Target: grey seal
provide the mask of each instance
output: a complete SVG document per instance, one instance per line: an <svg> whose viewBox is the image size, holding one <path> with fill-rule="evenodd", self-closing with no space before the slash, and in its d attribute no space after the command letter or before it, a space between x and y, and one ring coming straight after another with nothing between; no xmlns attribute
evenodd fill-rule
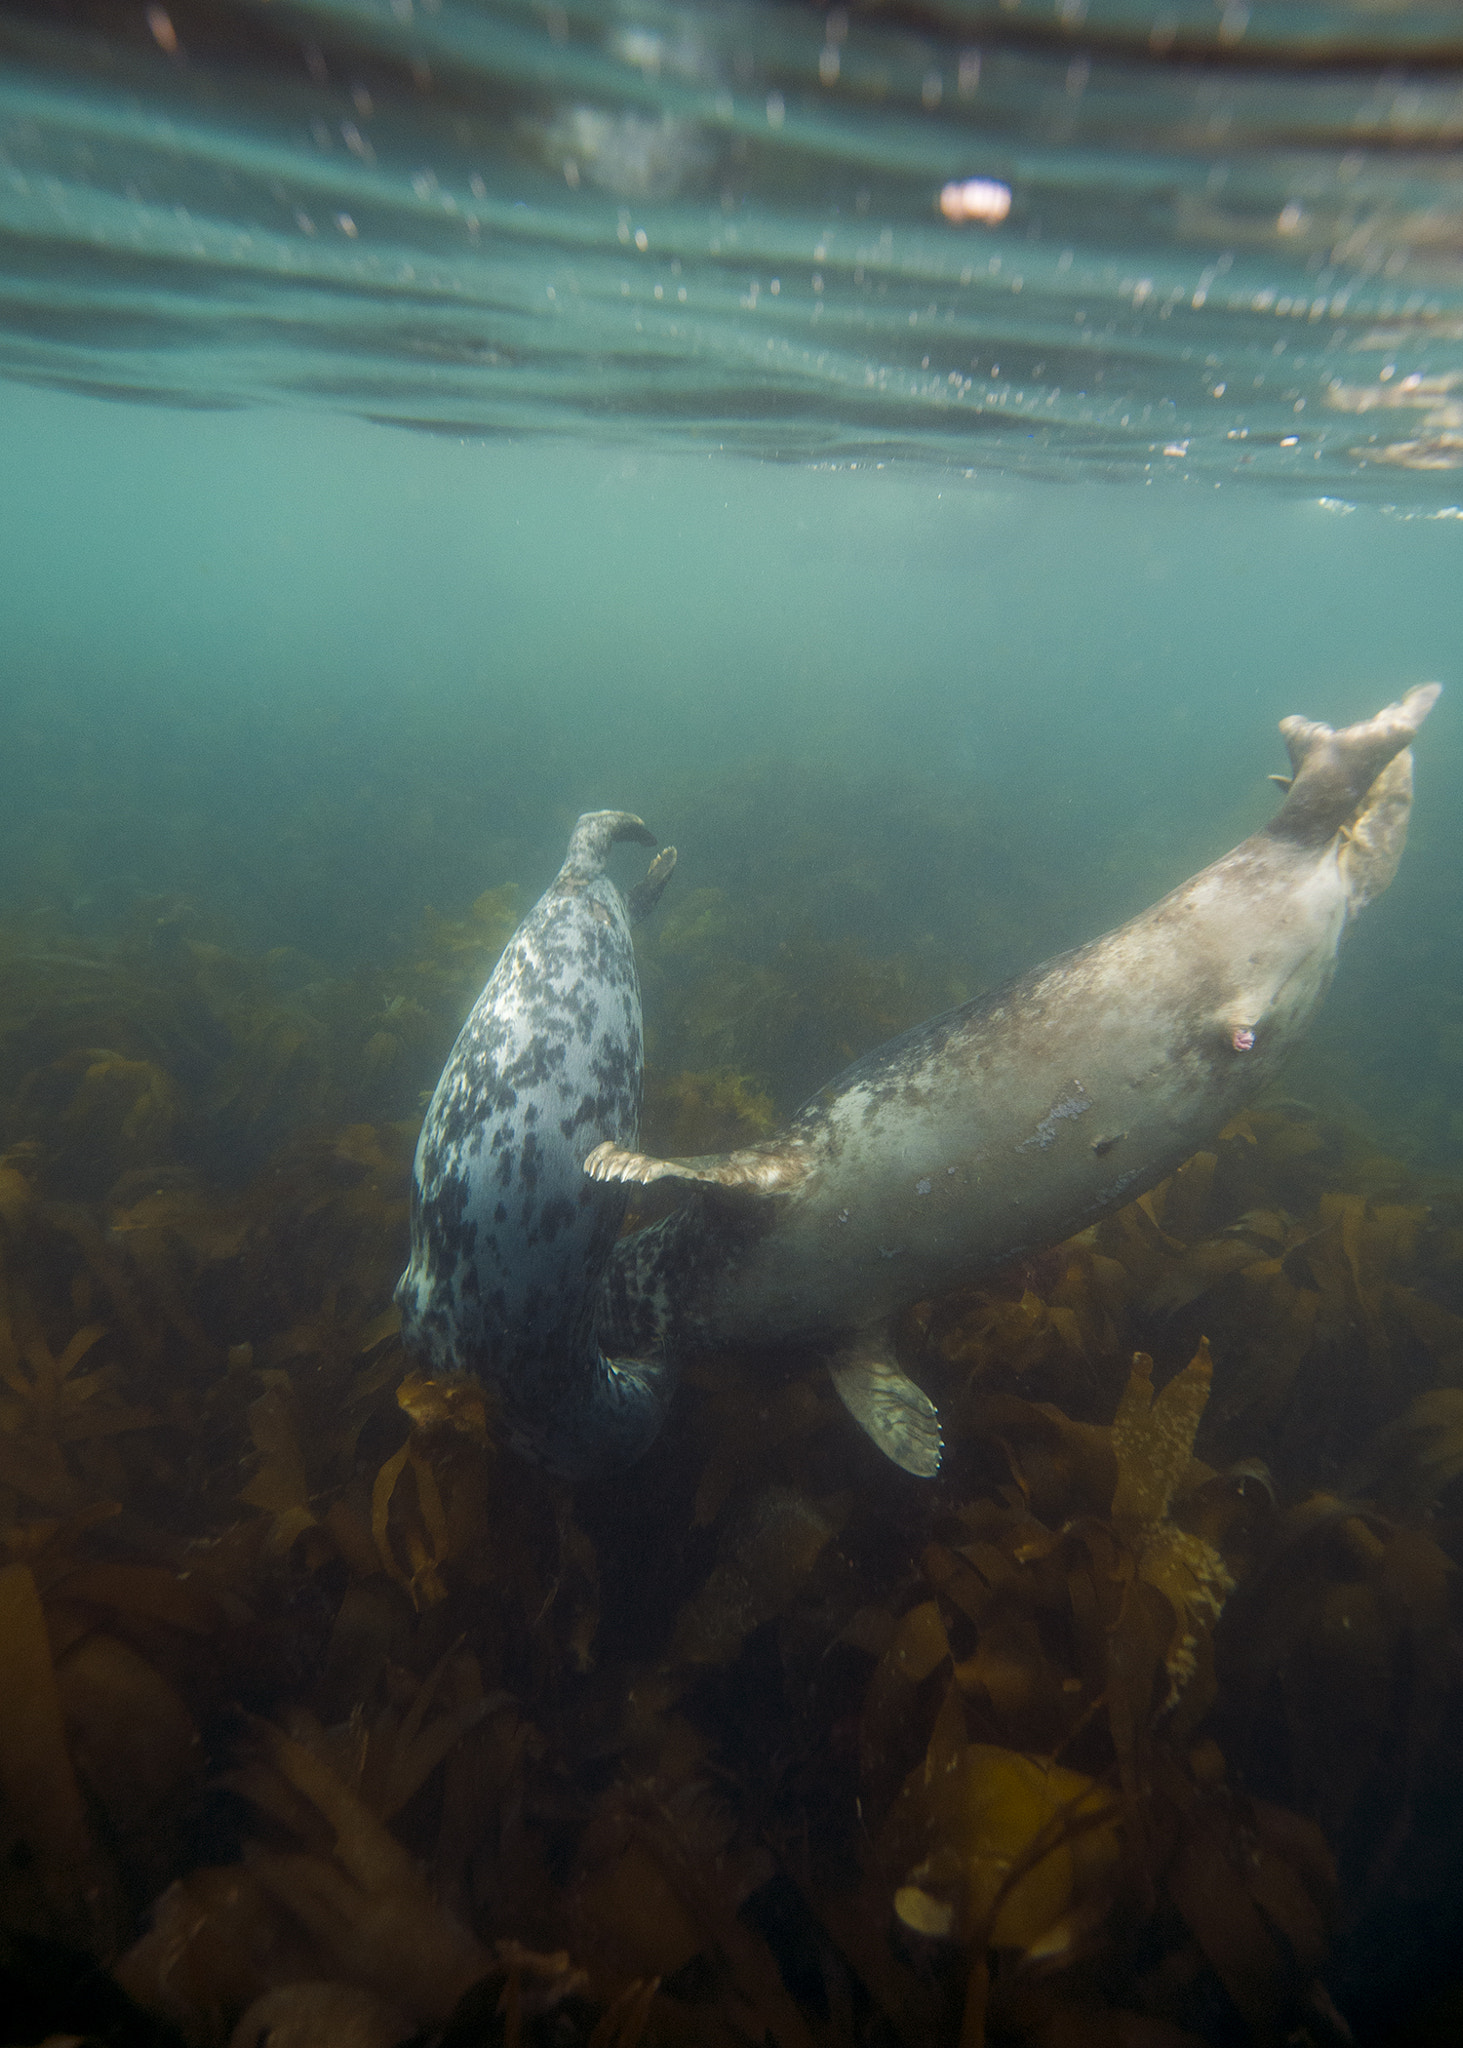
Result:
<svg viewBox="0 0 1463 2048"><path fill-rule="evenodd" d="M1292 716L1281 723L1293 770L1280 811L1267 826L1127 924L877 1048L829 1083L771 1140L719 1157L659 1161L607 1140L586 1157L586 1172L599 1183L677 1179L695 1188L678 1211L613 1248L601 1293L600 1323L617 1344L670 1357L734 1346L791 1347L824 1355L845 1405L890 1458L916 1475L936 1472L943 1448L935 1407L893 1361L890 1319L914 1301L977 1281L1020 1251L1062 1238L1159 1181L1272 1080L1313 1019L1332 979L1339 942L1355 915L1391 882L1405 843L1413 787L1409 743L1440 692L1433 683L1342 732Z"/></svg>
<svg viewBox="0 0 1463 2048"><path fill-rule="evenodd" d="M560 873L514 934L460 1032L431 1100L415 1154L411 1203L411 1258L396 1290L405 1345L436 1371L469 1371L495 1387L509 1439L526 1455L571 1477L597 1463L633 1458L657 1433L669 1395L670 1373L656 1355L607 1357L598 1342L595 1295L625 1208L627 1189L586 1179L581 1162L598 1143L636 1144L644 1064L640 996L630 926L656 902L675 864L674 848L662 850L627 903L603 868L616 841L657 842L640 818L606 810L579 818Z"/></svg>

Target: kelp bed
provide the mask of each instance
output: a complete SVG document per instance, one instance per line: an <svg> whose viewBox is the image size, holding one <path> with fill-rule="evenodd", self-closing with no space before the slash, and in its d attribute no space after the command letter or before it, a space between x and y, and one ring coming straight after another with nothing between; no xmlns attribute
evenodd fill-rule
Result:
<svg viewBox="0 0 1463 2048"><path fill-rule="evenodd" d="M289 951L248 959L204 938L187 904L149 903L105 946L34 917L5 933L0 961L0 1901L3 2038L287 2047L510 2044L1220 2048L1345 2041L1348 2009L1364 2039L1455 2040L1453 1844L1463 1819L1458 1486L1463 1470L1463 1190L1411 1172L1294 1102L1260 1107L1131 1208L979 1289L912 1309L900 1350L943 1407L948 1464L936 1486L894 1472L853 1428L822 1373L740 1359L692 1370L664 1439L634 1473L571 1493L499 1452L481 1390L419 1377L400 1351L389 1294L405 1254L408 1166L422 1098L514 915L502 890L457 922L429 916L416 948L388 970L330 977ZM653 1044L645 1142L684 1150L733 1142L771 1123L779 1045L825 1070L918 1012L930 993L913 970L814 947L774 970L734 967L713 903L692 898L647 944L654 1011L684 1021Z"/></svg>

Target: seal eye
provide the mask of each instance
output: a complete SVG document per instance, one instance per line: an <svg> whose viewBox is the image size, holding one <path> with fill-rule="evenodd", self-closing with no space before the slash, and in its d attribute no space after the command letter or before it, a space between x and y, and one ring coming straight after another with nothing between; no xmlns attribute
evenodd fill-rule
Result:
<svg viewBox="0 0 1463 2048"><path fill-rule="evenodd" d="M1232 1046L1235 1051L1241 1053L1250 1051L1255 1046L1255 1033L1253 1029L1248 1027L1242 1027L1235 1030L1232 1036Z"/></svg>

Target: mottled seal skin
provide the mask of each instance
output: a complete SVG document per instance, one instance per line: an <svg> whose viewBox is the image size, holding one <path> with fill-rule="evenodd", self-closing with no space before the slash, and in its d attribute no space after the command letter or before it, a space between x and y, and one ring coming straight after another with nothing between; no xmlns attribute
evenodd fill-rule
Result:
<svg viewBox="0 0 1463 2048"><path fill-rule="evenodd" d="M661 853L627 904L603 870L611 845L624 839L656 844L642 820L624 812L598 812L580 818L558 877L517 929L460 1033L428 1108L415 1157L411 1208L412 1258L397 1288L404 1343L433 1370L472 1372L497 1389L507 1434L518 1449L566 1475L638 1455L659 1429L670 1380L653 1349L642 1356L606 1357L596 1337L596 1290L623 1215L627 1191L586 1180L581 1161L596 1143L634 1144L638 1131L643 1065L640 995L629 922L654 904L674 865L674 849Z"/></svg>
<svg viewBox="0 0 1463 2048"><path fill-rule="evenodd" d="M655 1161L606 1144L586 1162L591 1175L645 1182L667 1176L705 1184L668 1218L616 1246L606 1275L600 1319L620 1344L679 1353L729 1346L794 1346L823 1352L849 1409L887 1453L912 1472L933 1473L941 1458L938 1419L928 1399L891 1363L890 1317L916 1300L974 1282L1022 1250L1059 1239L1157 1182L1271 1082L1311 1022L1332 979L1338 943L1354 914L1391 881L1405 840L1412 790L1409 742L1439 693L1427 684L1371 719L1340 732L1293 717L1282 724L1295 775L1272 823L1126 925L876 1049L818 1093L773 1140L718 1159Z"/></svg>

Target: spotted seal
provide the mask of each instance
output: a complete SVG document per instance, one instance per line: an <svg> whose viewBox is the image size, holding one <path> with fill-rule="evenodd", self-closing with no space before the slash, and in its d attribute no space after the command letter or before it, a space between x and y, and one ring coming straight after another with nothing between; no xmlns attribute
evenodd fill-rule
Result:
<svg viewBox="0 0 1463 2048"><path fill-rule="evenodd" d="M1022 1250L1059 1239L1156 1183L1271 1081L1312 1020L1333 976L1338 943L1355 914L1390 883L1405 843L1412 793L1411 739L1440 692L1433 683L1342 732L1295 717L1281 723L1293 770L1279 814L1267 826L1127 924L881 1046L829 1083L772 1140L717 1158L654 1160L608 1139L587 1156L587 1172L600 1184L668 1178L699 1185L677 1212L614 1247L602 1291L600 1325L619 1347L679 1354L753 1345L822 1353L845 1404L883 1450L911 1473L933 1474L942 1456L938 1418L928 1398L893 1363L890 1320L914 1301L976 1281Z"/></svg>
<svg viewBox="0 0 1463 2048"><path fill-rule="evenodd" d="M604 869L612 845L625 840L657 844L641 818L605 810L578 819L561 872L515 932L464 1025L435 1089L415 1154L411 1207L411 1259L396 1289L405 1345L432 1369L475 1373L497 1389L509 1438L526 1454L570 1476L595 1463L633 1457L657 1432L669 1390L669 1374L654 1355L606 1357L596 1337L596 1287L623 1216L627 1190L585 1179L581 1162L598 1143L636 1144L642 1081L641 1004L630 925L653 906L675 866L675 849L664 849L626 903Z"/></svg>

